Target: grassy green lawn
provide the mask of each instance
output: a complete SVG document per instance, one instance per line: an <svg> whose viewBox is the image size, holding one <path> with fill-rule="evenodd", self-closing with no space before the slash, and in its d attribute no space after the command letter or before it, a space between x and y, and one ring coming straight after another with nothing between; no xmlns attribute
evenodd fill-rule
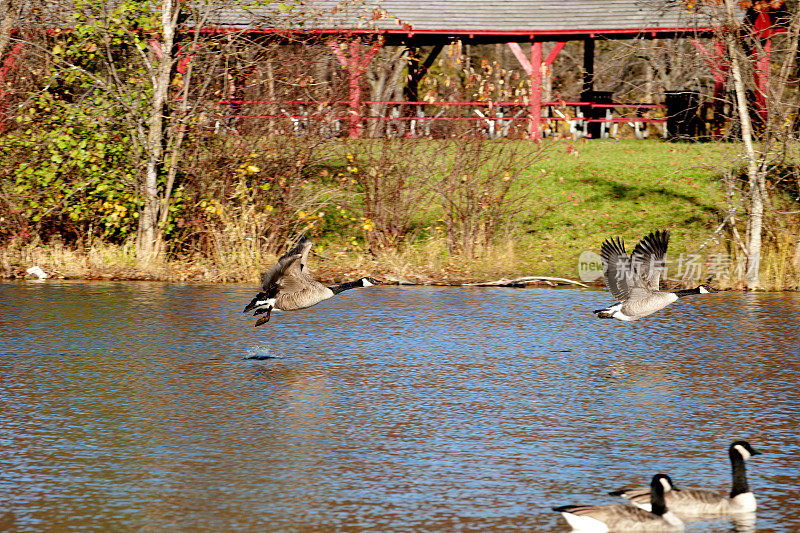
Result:
<svg viewBox="0 0 800 533"><path fill-rule="evenodd" d="M734 164L738 147L730 144L668 143L656 141L627 140L617 141L594 140L582 143L557 142L547 147L548 157L525 175L526 187L534 188L528 218L522 222L525 234L520 243L524 255L520 265L526 273L575 276L578 257L583 250L599 250L602 240L610 236L622 236L631 248L639 238L657 227L672 230L670 254L674 256L694 249L707 239L721 219L720 213L725 212L726 203L720 175ZM552 209L540 216L543 207Z"/></svg>
<svg viewBox="0 0 800 533"><path fill-rule="evenodd" d="M448 252L442 226L442 195L434 189L410 211L419 231L416 238L398 249L380 250L374 256L363 249L364 219L352 218L340 230L328 225L310 235L316 241L314 267L322 278L331 280L353 275L371 273L392 280L423 283L447 283L536 275L577 278L578 257L584 250L598 251L603 240L614 235L624 237L629 253L641 237L655 229L669 229L672 233L669 254L672 259L695 249L709 238L728 209L722 176L741 167L739 145L728 143L670 143L659 140L597 140L589 141L545 141L540 145L518 140L515 149L535 151L541 146L542 156L518 174L515 193L522 194L521 207L509 216L509 231L500 234L489 249L481 249L471 257ZM47 245L21 251L20 256L3 260L20 267L34 264L69 273L70 277L93 277L104 276L207 281L255 281L259 278L254 266L269 263L274 257L251 257L252 251L236 249L240 241L221 233L222 240L231 243L224 250L226 258L249 258L216 265L214 257L185 256L154 272L135 272L130 246L102 248L102 258L89 256ZM408 167L416 172L413 183L437 183L436 166L424 166L425 160L448 148L445 141L418 141L395 144L389 162L423 161L423 166ZM347 173L350 162L344 155L383 146L375 141L345 141L331 145L330 171ZM339 189L337 183L320 183L334 195L353 194ZM504 175L492 166L489 156L492 179L502 180ZM724 251L712 242L703 252ZM490 149L502 152L504 144L488 143ZM366 164L358 172L381 172ZM380 161L375 156L365 162Z"/></svg>
<svg viewBox="0 0 800 533"><path fill-rule="evenodd" d="M727 143L670 143L657 140L596 140L592 141L545 141L541 146L543 155L519 175L516 187L524 195L523 208L513 215L507 239L499 236L492 248L472 257L447 254L442 235L432 230L442 215L442 199L435 193L414 213L420 225L426 229L412 245L378 254L377 259L352 251L346 257L337 251L342 239L334 235L321 235L318 248L322 270L336 271L339 263L380 272L390 278L427 282L445 282L539 275L577 278L578 257L585 250L599 251L602 240L612 236L623 236L630 252L640 238L655 229L669 229L672 233L669 255L673 258L694 250L708 239L718 225L728 208L721 176L738 166L739 145ZM406 157L421 159L433 151L445 149L437 140L404 146ZM517 140L519 149L537 150L537 145ZM374 141L363 141L362 149L375 149ZM720 251L712 242L704 252Z"/></svg>

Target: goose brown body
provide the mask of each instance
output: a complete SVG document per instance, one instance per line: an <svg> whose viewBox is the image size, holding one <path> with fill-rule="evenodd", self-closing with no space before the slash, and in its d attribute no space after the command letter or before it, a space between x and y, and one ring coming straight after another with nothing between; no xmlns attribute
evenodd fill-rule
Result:
<svg viewBox="0 0 800 533"><path fill-rule="evenodd" d="M255 326L268 322L273 309L287 311L307 308L332 297L340 292L353 288L375 285L381 283L371 277L364 277L354 281L330 286L326 286L315 279L308 269L308 257L313 243L302 235L297 244L285 254L263 275L261 290L245 308L244 313L254 309L254 315L267 314L258 319Z"/></svg>
<svg viewBox="0 0 800 533"><path fill-rule="evenodd" d="M640 508L625 504L597 505L570 505L552 508L561 513L574 530L603 532L610 531L678 531L683 529L683 522L669 510L664 497L672 487L670 477L664 474L656 474L652 479L651 484L648 490L652 500L652 510L646 511Z"/></svg>

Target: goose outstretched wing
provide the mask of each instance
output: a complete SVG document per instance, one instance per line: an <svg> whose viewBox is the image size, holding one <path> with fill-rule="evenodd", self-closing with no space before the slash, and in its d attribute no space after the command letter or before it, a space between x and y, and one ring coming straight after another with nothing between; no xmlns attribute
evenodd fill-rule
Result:
<svg viewBox="0 0 800 533"><path fill-rule="evenodd" d="M630 257L630 266L636 286L654 292L659 290L660 277L665 268L665 258L669 241L669 230L656 230L645 237L637 244Z"/></svg>
<svg viewBox="0 0 800 533"><path fill-rule="evenodd" d="M279 258L277 262L262 276L262 290L267 291L274 289L277 281L284 277L290 277L308 273L307 263L310 250L312 246L312 242L302 235L297 244L290 250Z"/></svg>
<svg viewBox="0 0 800 533"><path fill-rule="evenodd" d="M629 297L633 282L630 259L627 255L623 240L618 237L615 239L608 239L604 241L601 247L601 256L603 264L603 274L606 285L614 297L619 301L625 301Z"/></svg>

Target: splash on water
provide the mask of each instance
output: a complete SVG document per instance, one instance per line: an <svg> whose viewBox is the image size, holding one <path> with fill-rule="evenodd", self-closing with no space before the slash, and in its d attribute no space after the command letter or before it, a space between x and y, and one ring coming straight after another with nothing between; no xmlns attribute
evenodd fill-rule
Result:
<svg viewBox="0 0 800 533"><path fill-rule="evenodd" d="M285 356L275 351L270 345L256 345L248 348L243 359L246 360L262 360L283 358Z"/></svg>

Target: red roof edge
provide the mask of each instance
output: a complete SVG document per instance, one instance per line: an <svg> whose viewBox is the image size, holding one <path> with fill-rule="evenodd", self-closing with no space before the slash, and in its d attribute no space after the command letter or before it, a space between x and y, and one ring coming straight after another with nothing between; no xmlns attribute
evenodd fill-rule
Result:
<svg viewBox="0 0 800 533"><path fill-rule="evenodd" d="M269 34L341 35L393 35L406 36L420 35L453 37L496 36L528 37L532 40L550 37L566 37L582 35L601 36L606 35L613 36L651 34L708 34L721 29L721 27L670 27L632 28L586 29L543 31L517 30L507 31L485 30L450 30L382 29L322 28L298 29L276 28L245 28L223 27L205 27L199 31L206 33L218 33L235 32Z"/></svg>

